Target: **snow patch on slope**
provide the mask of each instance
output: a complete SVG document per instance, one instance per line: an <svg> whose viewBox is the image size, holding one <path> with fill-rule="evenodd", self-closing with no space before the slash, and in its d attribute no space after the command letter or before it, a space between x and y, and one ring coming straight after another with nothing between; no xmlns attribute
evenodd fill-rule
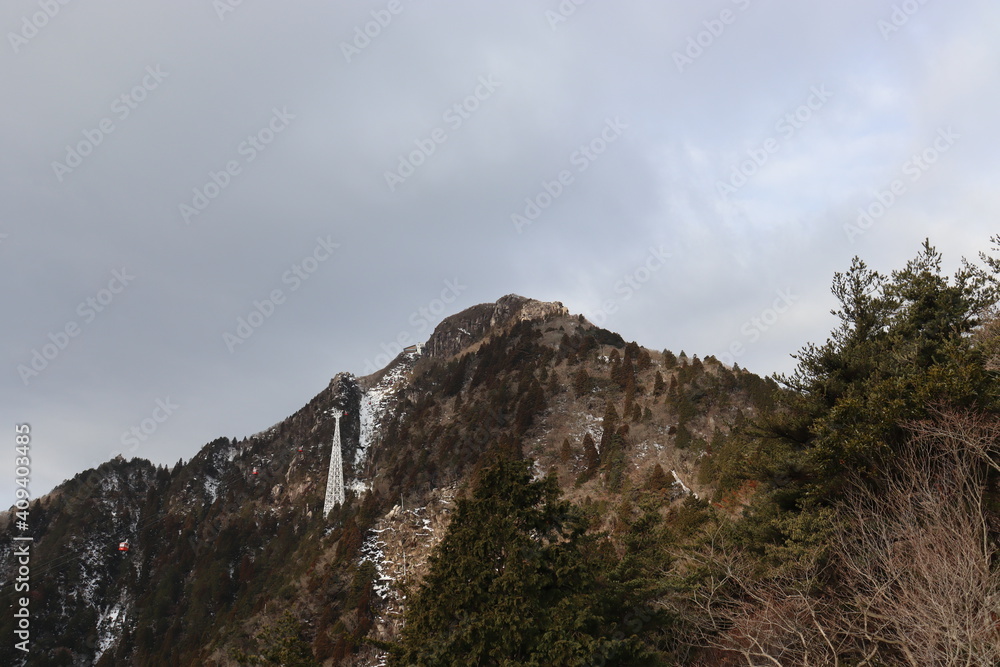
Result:
<svg viewBox="0 0 1000 667"><path fill-rule="evenodd" d="M588 413L580 412L577 415L573 422L577 427L574 432L574 436L578 442L582 442L584 435L589 433L598 448L603 434L603 419Z"/></svg>
<svg viewBox="0 0 1000 667"><path fill-rule="evenodd" d="M99 661L102 655L113 646L122 635L127 618L127 614L123 603L120 599L118 602L100 614L97 623L98 638L95 653L94 662Z"/></svg>
<svg viewBox="0 0 1000 667"><path fill-rule="evenodd" d="M694 492L682 482L682 481L674 469L670 471L675 480L674 485L679 485L683 492L687 494L692 495L697 499L699 499L698 494Z"/></svg>
<svg viewBox="0 0 1000 667"><path fill-rule="evenodd" d="M220 483L217 479L210 477L206 477L205 482L205 491L208 497L208 504L210 505L214 503L218 495L218 490Z"/></svg>
<svg viewBox="0 0 1000 667"><path fill-rule="evenodd" d="M375 581L373 588L379 597L376 612L376 637L381 640L394 641L402 625L404 607L406 599L396 582L402 581L411 586L418 585L428 566L428 558L444 536L450 517L457 486L436 489L428 505L406 510L398 504L382 518L368 533L362 545L358 563L370 561L375 569ZM376 657L369 667L384 665L385 654Z"/></svg>
<svg viewBox="0 0 1000 667"><path fill-rule="evenodd" d="M381 378L377 384L363 393L361 398L360 413L360 431L359 444L355 457L354 466L355 470L361 470L371 446L393 396L409 371L418 355L414 352L405 354L405 362L397 365L391 369Z"/></svg>

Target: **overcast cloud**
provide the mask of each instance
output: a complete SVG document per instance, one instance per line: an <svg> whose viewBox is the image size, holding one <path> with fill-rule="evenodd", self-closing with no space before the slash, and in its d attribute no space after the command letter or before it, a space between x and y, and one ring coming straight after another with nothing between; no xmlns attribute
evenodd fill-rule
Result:
<svg viewBox="0 0 1000 667"><path fill-rule="evenodd" d="M952 266L988 247L999 208L996 111L1000 102L1000 6L987 0L811 3L757 0L601 3L564 0L485 2L189 0L142 4L121 0L10 0L1 7L0 84L4 93L0 142L0 247L4 355L0 394L11 453L1 489L13 489L13 424L32 426L31 472L33 496L118 453L173 465L218 436L250 436L296 411L342 370L362 374L383 363L397 338L423 340L443 316L511 292L563 304L647 347L724 357L761 374L790 371L792 353L808 341L823 341L833 324L830 280L856 254L881 271L899 268L929 236ZM859 206L874 214L859 224Z"/></svg>

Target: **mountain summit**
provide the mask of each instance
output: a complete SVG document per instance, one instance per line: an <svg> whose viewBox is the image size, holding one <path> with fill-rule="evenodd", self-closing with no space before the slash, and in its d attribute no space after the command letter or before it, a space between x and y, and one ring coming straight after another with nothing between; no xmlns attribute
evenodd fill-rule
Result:
<svg viewBox="0 0 1000 667"><path fill-rule="evenodd" d="M435 328L426 344L427 353L432 357L443 358L451 356L491 334L503 332L518 322L526 320L540 320L551 317L568 316L570 312L559 302L543 302L513 294L509 294L498 299L495 303L479 304L447 317Z"/></svg>

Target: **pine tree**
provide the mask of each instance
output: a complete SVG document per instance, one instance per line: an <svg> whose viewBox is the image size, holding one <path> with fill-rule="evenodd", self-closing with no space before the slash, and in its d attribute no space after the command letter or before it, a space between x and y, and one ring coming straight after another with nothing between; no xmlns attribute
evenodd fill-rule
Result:
<svg viewBox="0 0 1000 667"><path fill-rule="evenodd" d="M647 369L653 364L649 352L645 348L641 348L636 358L636 371L641 372Z"/></svg>
<svg viewBox="0 0 1000 667"><path fill-rule="evenodd" d="M666 404L677 411L680 400L680 388L676 375L672 375L669 387L667 391Z"/></svg>
<svg viewBox="0 0 1000 667"><path fill-rule="evenodd" d="M653 395L658 396L662 395L666 388L666 386L661 372L658 369L655 374Z"/></svg>
<svg viewBox="0 0 1000 667"><path fill-rule="evenodd" d="M600 453L602 461L605 460L605 455L610 449L619 418L616 410L612 402L608 400L602 422L602 434L600 444Z"/></svg>
<svg viewBox="0 0 1000 667"><path fill-rule="evenodd" d="M499 456L480 471L469 496L459 500L446 534L430 561L430 570L407 611L402 644L392 655L390 665L466 666L471 665L582 665L590 664L645 665L651 662L636 636L615 635L620 621L636 603L622 585L605 577L613 561L604 542L584 533L587 525L581 513L560 498L555 478L531 481L531 462Z"/></svg>
<svg viewBox="0 0 1000 667"><path fill-rule="evenodd" d="M592 474L597 470L600 464L600 457L594 441L589 432L584 435L582 446L584 453L585 472Z"/></svg>
<svg viewBox="0 0 1000 667"><path fill-rule="evenodd" d="M538 414L546 409L546 402L543 390L534 377L528 377L522 384L526 385L526 389L515 414L515 432L517 436L524 435L530 428Z"/></svg>
<svg viewBox="0 0 1000 667"><path fill-rule="evenodd" d="M546 389L549 395L553 396L560 392L561 388L558 382L557 374L554 370L549 374L548 383Z"/></svg>
<svg viewBox="0 0 1000 667"><path fill-rule="evenodd" d="M256 641L262 648L258 655L249 655L241 651L234 651L233 658L242 665L278 665L282 667L319 667L319 663L314 659L309 644L303 639L301 625L290 611L286 611L276 625L267 627L257 636Z"/></svg>
<svg viewBox="0 0 1000 667"><path fill-rule="evenodd" d="M572 458L572 448L569 439L565 437L560 449L560 461L563 463L568 463Z"/></svg>
<svg viewBox="0 0 1000 667"><path fill-rule="evenodd" d="M667 490L671 483L667 477L661 464L657 463L651 471L645 487L650 490L657 491Z"/></svg>
<svg viewBox="0 0 1000 667"><path fill-rule="evenodd" d="M965 409L994 409L997 382L985 369L971 336L981 312L997 302L998 295L989 275L967 264L951 279L941 274L941 255L926 241L920 253L902 269L885 277L855 257L848 272L835 274L832 291L842 306L835 312L841 323L824 346L808 345L796 355L800 363L793 374L778 379L797 392L793 410L782 411L766 426L771 437L769 458L794 462L814 482L799 490L822 498L836 493L845 466L870 470L891 464L894 450L907 438L904 423L927 417L930 403Z"/></svg>

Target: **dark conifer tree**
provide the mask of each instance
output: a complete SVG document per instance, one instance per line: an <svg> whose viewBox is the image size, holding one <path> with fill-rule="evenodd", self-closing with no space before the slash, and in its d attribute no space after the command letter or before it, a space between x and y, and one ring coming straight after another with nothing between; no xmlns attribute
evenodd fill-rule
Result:
<svg viewBox="0 0 1000 667"><path fill-rule="evenodd" d="M589 373L582 366L575 375L573 384L576 397L579 398L590 392L591 384L591 379Z"/></svg>
<svg viewBox="0 0 1000 667"><path fill-rule="evenodd" d="M573 453L569 438L564 438L563 442L560 449L560 461L563 463L568 463L572 458Z"/></svg>
<svg viewBox="0 0 1000 667"><path fill-rule="evenodd" d="M630 598L627 587L608 576L611 553L601 539L584 534L587 524L582 515L559 497L558 483L551 477L532 482L531 462L498 456L478 473L469 497L460 499L446 534L430 562L430 570L407 611L402 644L391 657L392 666L427 665L465 667L471 665L577 665L591 664L646 665L652 662L635 634L615 634L630 608L642 607L642 602Z"/></svg>
<svg viewBox="0 0 1000 667"><path fill-rule="evenodd" d="M589 433L585 433L582 444L584 455L585 472L591 474L597 471L600 464L600 457L595 442Z"/></svg>
<svg viewBox="0 0 1000 667"><path fill-rule="evenodd" d="M655 396L659 396L663 394L666 388L666 386L661 372L658 369L655 374L653 394Z"/></svg>
<svg viewBox="0 0 1000 667"><path fill-rule="evenodd" d="M602 422L602 434L600 444L600 454L603 462L606 450L610 447L619 419L618 414L612 403L608 400Z"/></svg>

